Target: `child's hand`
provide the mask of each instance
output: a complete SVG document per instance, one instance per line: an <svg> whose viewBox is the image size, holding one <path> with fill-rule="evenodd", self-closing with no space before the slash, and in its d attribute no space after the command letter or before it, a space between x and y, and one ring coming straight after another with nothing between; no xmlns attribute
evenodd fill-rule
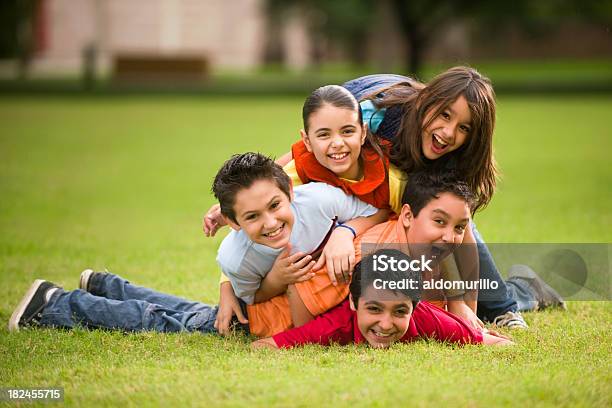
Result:
<svg viewBox="0 0 612 408"><path fill-rule="evenodd" d="M240 323L247 324L248 320L243 314L230 282L221 282L220 292L219 307L214 326L221 335L230 335L232 318L235 314Z"/></svg>
<svg viewBox="0 0 612 408"><path fill-rule="evenodd" d="M323 265L327 265L327 272L332 283L335 287L339 283L349 283L355 264L355 251L353 241L354 237L351 231L345 228L335 228L325 246L321 255L313 269L316 270L322 269Z"/></svg>
<svg viewBox="0 0 612 408"><path fill-rule="evenodd" d="M208 211L203 220L203 230L207 237L213 237L216 233L218 229L226 224L224 218L222 217L219 204L214 204Z"/></svg>
<svg viewBox="0 0 612 408"><path fill-rule="evenodd" d="M484 328L482 332L483 336L483 344L488 345L514 345L515 343L507 336L501 334L495 331Z"/></svg>
<svg viewBox="0 0 612 408"><path fill-rule="evenodd" d="M448 311L453 314L461 317L467 321L473 328L480 329L484 328L484 324L477 316L469 306L462 300L449 300L447 304Z"/></svg>
<svg viewBox="0 0 612 408"><path fill-rule="evenodd" d="M482 330L484 334L489 334L493 336L508 340L513 340L509 336L502 334L499 332L495 330L486 328L483 328Z"/></svg>
<svg viewBox="0 0 612 408"><path fill-rule="evenodd" d="M266 337L268 338L263 338L255 341L251 343L251 348L254 349L260 349L265 348L274 349L278 349L278 347L272 337Z"/></svg>
<svg viewBox="0 0 612 408"><path fill-rule="evenodd" d="M269 274L272 274L282 285L286 286L311 279L315 275L311 270L315 263L312 259L312 256L300 252L290 255L290 245L288 245L277 258Z"/></svg>

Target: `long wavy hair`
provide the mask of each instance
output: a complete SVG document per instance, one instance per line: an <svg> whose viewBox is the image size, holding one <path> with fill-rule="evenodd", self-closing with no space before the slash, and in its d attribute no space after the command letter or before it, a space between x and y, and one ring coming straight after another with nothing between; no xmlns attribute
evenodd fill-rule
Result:
<svg viewBox="0 0 612 408"><path fill-rule="evenodd" d="M384 96L373 100L377 107L401 106L403 113L400 127L390 155L391 162L408 174L430 167L441 169L452 166L473 191L476 197L473 213L482 208L490 202L495 189L498 172L494 156L492 139L495 125L496 111L495 95L490 80L471 67L458 66L441 73L425 85L416 81L397 84L382 91ZM432 121L461 95L467 100L472 120L470 135L462 146L436 160L429 160L422 154L422 134Z"/></svg>

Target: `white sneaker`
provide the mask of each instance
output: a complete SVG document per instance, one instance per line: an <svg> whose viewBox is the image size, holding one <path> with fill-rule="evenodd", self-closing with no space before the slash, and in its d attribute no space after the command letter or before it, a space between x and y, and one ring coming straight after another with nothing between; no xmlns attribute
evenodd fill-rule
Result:
<svg viewBox="0 0 612 408"><path fill-rule="evenodd" d="M493 325L500 327L505 327L513 329L528 329L529 327L522 316L520 312L515 312L509 311L504 314L496 317L493 321Z"/></svg>

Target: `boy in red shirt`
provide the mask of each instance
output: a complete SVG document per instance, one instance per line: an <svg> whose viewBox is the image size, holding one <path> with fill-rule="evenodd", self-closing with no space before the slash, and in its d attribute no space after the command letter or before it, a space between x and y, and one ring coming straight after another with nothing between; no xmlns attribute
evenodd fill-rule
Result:
<svg viewBox="0 0 612 408"><path fill-rule="evenodd" d="M409 278L416 282L420 280L418 274L408 276L405 272L389 270L382 272L371 267L373 263L373 256L368 256L356 265L351 281L349 298L337 306L304 325L256 341L251 344L255 348L289 348L306 344L317 344L326 345L335 344L366 343L376 348L385 348L396 342L410 342L420 338L429 338L444 342L464 344L510 345L515 343L494 332L485 329L475 328L462 318L451 314L425 301L419 302L420 289L418 283L413 287L398 284ZM401 256L400 251L393 251Z"/></svg>

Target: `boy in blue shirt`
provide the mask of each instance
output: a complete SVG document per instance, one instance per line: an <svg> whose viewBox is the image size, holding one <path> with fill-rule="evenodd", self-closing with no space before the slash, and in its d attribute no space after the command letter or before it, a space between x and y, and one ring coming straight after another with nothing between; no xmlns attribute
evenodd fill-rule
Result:
<svg viewBox="0 0 612 408"><path fill-rule="evenodd" d="M223 270L231 278L234 289L249 302L268 299L286 291L288 285L311 277L310 270L314 263L310 254L320 246L338 221L345 221L362 216L367 217L376 213L377 209L343 193L340 189L315 183L291 190L289 177L270 159L255 152L234 156L222 166L215 180L215 194L220 202L223 213L235 230L224 241L219 250L218 260ZM129 331L152 330L164 332L184 331L217 332L215 325L218 307L190 301L134 285L117 275L86 270L81 275L79 290L67 291L48 281L35 280L9 320L9 330L16 331L23 327L34 325L72 328L78 324L88 327L118 329ZM298 252L288 257L292 261L280 268L276 260L289 244ZM270 275L260 287L259 283L269 271Z"/></svg>

